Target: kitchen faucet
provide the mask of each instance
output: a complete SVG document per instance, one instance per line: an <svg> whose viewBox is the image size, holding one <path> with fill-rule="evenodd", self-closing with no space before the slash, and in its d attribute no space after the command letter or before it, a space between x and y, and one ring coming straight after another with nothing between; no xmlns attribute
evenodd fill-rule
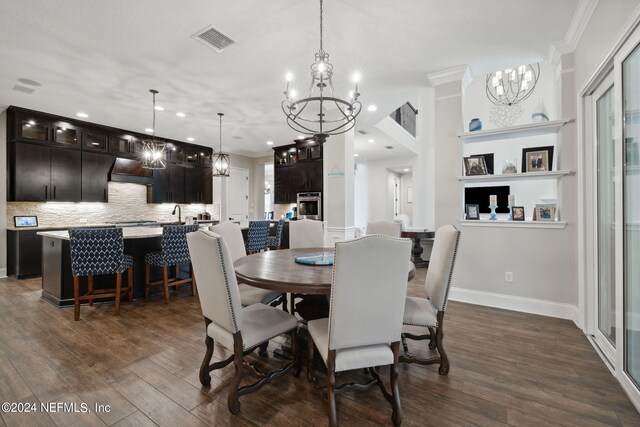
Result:
<svg viewBox="0 0 640 427"><path fill-rule="evenodd" d="M182 224L181 215L181 209L180 205L176 204L173 209L172 214L173 215L175 215L176 212L176 208L178 211L178 220L179 224Z"/></svg>

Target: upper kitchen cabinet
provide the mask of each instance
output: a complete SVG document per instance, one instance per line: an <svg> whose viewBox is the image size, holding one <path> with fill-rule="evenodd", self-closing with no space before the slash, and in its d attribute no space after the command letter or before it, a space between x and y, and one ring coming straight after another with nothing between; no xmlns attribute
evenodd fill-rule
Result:
<svg viewBox="0 0 640 427"><path fill-rule="evenodd" d="M142 148L141 149L142 139L136 135L120 132L110 132L109 137L109 151L114 155L122 157L134 157L141 154Z"/></svg>
<svg viewBox="0 0 640 427"><path fill-rule="evenodd" d="M103 129L97 128L84 128L81 134L82 142L82 146L83 150L93 151L100 152L109 152L109 135L108 131Z"/></svg>
<svg viewBox="0 0 640 427"><path fill-rule="evenodd" d="M185 192L186 171L184 165L168 163L166 169L157 169L153 171L153 184L148 187L147 194L147 203L186 203L187 198Z"/></svg>
<svg viewBox="0 0 640 427"><path fill-rule="evenodd" d="M169 162L176 163L184 163L186 158L186 148L183 144L175 143L171 142L166 144L166 158Z"/></svg>
<svg viewBox="0 0 640 427"><path fill-rule="evenodd" d="M109 173L115 162L115 156L107 154L95 152L85 152L82 153L82 202L108 202L108 189Z"/></svg>
<svg viewBox="0 0 640 427"><path fill-rule="evenodd" d="M54 121L52 124L52 144L58 145L67 148L81 149L80 136L80 128L67 121Z"/></svg>
<svg viewBox="0 0 640 427"><path fill-rule="evenodd" d="M50 143L52 139L52 123L49 121L37 115L24 112L16 112L14 115L14 125L9 127L10 132L9 137L10 141L26 141L44 143Z"/></svg>
<svg viewBox="0 0 640 427"><path fill-rule="evenodd" d="M81 201L81 152L74 150L67 150L62 148L50 147L27 143L17 142L9 145L9 194L8 201L53 201L76 202Z"/></svg>
<svg viewBox="0 0 640 427"><path fill-rule="evenodd" d="M304 143L300 144L284 146L274 148L274 203L279 204L295 203L297 200L297 193L304 192L322 192L323 184L323 171L322 146L315 143Z"/></svg>
<svg viewBox="0 0 640 427"><path fill-rule="evenodd" d="M212 185L212 171L211 167L190 167L186 169L186 203L197 203L210 204L213 202Z"/></svg>

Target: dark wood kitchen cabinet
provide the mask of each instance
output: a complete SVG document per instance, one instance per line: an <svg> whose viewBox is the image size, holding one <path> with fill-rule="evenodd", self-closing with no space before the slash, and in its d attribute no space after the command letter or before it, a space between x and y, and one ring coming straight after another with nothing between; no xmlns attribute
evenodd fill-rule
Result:
<svg viewBox="0 0 640 427"><path fill-rule="evenodd" d="M111 132L109 135L109 151L116 156L125 157L134 157L141 152L141 139L136 135L118 132Z"/></svg>
<svg viewBox="0 0 640 427"><path fill-rule="evenodd" d="M186 169L184 165L168 163L166 169L153 170L153 184L148 187L147 194L147 203L187 203L185 191L185 187Z"/></svg>
<svg viewBox="0 0 640 427"><path fill-rule="evenodd" d="M115 162L115 156L100 153L88 152L82 152L82 202L108 202L108 179L109 173Z"/></svg>
<svg viewBox="0 0 640 427"><path fill-rule="evenodd" d="M184 166L176 164L167 163L167 169L169 170L170 180L170 203L186 203L185 186L186 170Z"/></svg>
<svg viewBox="0 0 640 427"><path fill-rule="evenodd" d="M210 204L213 202L212 187L212 169L209 167L194 167L186 169L186 203L199 203Z"/></svg>
<svg viewBox="0 0 640 427"><path fill-rule="evenodd" d="M81 152L77 151L26 143L17 142L10 145L9 201L53 201L76 202L81 201Z"/></svg>
<svg viewBox="0 0 640 427"><path fill-rule="evenodd" d="M323 184L323 161L321 157L322 151L319 145L308 144L301 146L291 145L274 148L274 204L288 204L297 202L297 193L304 192L322 192Z"/></svg>

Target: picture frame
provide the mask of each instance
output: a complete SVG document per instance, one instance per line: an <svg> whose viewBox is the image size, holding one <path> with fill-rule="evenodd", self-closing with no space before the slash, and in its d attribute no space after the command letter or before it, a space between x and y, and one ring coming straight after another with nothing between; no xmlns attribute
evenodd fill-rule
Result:
<svg viewBox="0 0 640 427"><path fill-rule="evenodd" d="M521 169L523 173L532 172L552 171L554 147L552 146L545 146L539 147L522 148L522 167Z"/></svg>
<svg viewBox="0 0 640 427"><path fill-rule="evenodd" d="M512 220L515 221L525 221L525 211L524 206L513 206L511 207L512 211Z"/></svg>
<svg viewBox="0 0 640 427"><path fill-rule="evenodd" d="M465 176L486 175L488 174L485 160L483 156L472 156L464 158Z"/></svg>
<svg viewBox="0 0 640 427"><path fill-rule="evenodd" d="M469 156L472 157L483 157L484 159L485 164L487 172L487 174L492 175L494 174L494 153L486 153L482 154L473 154Z"/></svg>
<svg viewBox="0 0 640 427"><path fill-rule="evenodd" d="M556 211L556 204L536 204L535 211L536 221L555 221Z"/></svg>
<svg viewBox="0 0 640 427"><path fill-rule="evenodd" d="M469 220L479 220L480 218L480 212L479 205L477 204L466 204L465 207L466 219Z"/></svg>
<svg viewBox="0 0 640 427"><path fill-rule="evenodd" d="M37 216L14 216L14 225L16 228L37 227L38 225Z"/></svg>

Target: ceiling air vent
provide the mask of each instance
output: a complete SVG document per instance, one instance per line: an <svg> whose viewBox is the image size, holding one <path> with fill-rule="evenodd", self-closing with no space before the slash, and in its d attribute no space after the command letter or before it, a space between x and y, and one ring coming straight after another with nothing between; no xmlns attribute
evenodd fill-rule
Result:
<svg viewBox="0 0 640 427"><path fill-rule="evenodd" d="M357 132L362 135L366 135L369 133L363 130L358 130Z"/></svg>
<svg viewBox="0 0 640 427"><path fill-rule="evenodd" d="M219 53L230 45L235 44L235 41L228 37L218 30L212 27L214 26L209 26L199 31L191 37L197 40L218 52Z"/></svg>
<svg viewBox="0 0 640 427"><path fill-rule="evenodd" d="M386 149L394 149L394 147L392 146L385 146Z"/></svg>
<svg viewBox="0 0 640 427"><path fill-rule="evenodd" d="M13 90L19 92L30 95L34 93L35 91L35 89L20 85L16 85L18 84L14 85Z"/></svg>

